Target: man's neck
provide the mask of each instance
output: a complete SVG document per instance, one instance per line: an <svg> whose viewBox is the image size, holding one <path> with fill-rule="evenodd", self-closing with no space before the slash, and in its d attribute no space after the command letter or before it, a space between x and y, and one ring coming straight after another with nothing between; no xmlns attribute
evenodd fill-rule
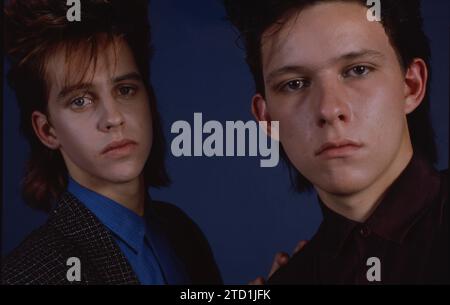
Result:
<svg viewBox="0 0 450 305"><path fill-rule="evenodd" d="M143 217L146 193L143 176L139 176L132 180L124 183L116 183L101 181L94 179L82 179L71 176L77 183L114 201L129 209L138 215Z"/></svg>
<svg viewBox="0 0 450 305"><path fill-rule="evenodd" d="M404 157L394 161L389 168L368 187L355 193L347 194L332 194L318 188L316 189L320 198L327 207L333 211L347 218L361 223L366 221L382 201L387 190L405 169L412 158L412 150L405 154Z"/></svg>

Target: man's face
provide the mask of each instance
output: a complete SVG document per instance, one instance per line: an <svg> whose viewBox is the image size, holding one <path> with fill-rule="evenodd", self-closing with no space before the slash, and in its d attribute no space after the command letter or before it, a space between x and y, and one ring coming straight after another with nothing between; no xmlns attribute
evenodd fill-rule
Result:
<svg viewBox="0 0 450 305"><path fill-rule="evenodd" d="M407 127L405 99L406 91L405 78L394 50L380 22L369 22L366 17L367 7L354 3L333 2L317 4L304 9L300 14L293 14L278 32L268 28L262 38L262 60L265 85L265 102L263 107L267 117L280 122L280 140L291 162L320 191L336 194L350 194L365 189L382 177L393 166L410 158L412 150Z"/></svg>
<svg viewBox="0 0 450 305"><path fill-rule="evenodd" d="M92 184L107 182L120 183L131 181L139 177L150 152L152 144L152 124L148 93L142 79L129 46L123 40L115 39L116 49L112 43L100 50L95 70L91 64L80 86L71 86L76 78L68 74L65 59L65 53L61 50L48 60L46 68L47 81L49 92L48 108L51 131L55 136L60 150L70 173L77 181Z"/></svg>

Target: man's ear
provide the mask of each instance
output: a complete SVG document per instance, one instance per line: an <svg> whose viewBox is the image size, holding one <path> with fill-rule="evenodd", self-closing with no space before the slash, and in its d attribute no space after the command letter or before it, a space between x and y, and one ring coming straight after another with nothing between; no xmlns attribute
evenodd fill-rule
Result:
<svg viewBox="0 0 450 305"><path fill-rule="evenodd" d="M421 58L415 58L409 66L406 72L405 79L405 113L408 114L415 110L420 104L423 100L426 93L426 90L428 78L428 71L426 63Z"/></svg>
<svg viewBox="0 0 450 305"><path fill-rule="evenodd" d="M46 115L38 111L34 111L31 116L33 129L34 129L35 133L41 142L46 146L51 149L59 149L60 144L52 126L51 125Z"/></svg>
<svg viewBox="0 0 450 305"><path fill-rule="evenodd" d="M266 124L260 125L265 128L265 132L266 132L268 136L272 137L272 127L270 114L268 112L266 101L262 95L258 93L253 96L252 101L252 113L255 118L258 122L267 122L267 124ZM278 135L277 133L273 135L277 138L275 139L278 140Z"/></svg>

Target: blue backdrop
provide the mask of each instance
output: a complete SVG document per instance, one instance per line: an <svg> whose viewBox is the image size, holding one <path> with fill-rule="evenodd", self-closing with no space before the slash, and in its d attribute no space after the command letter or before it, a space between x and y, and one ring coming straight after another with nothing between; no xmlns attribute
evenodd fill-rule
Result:
<svg viewBox="0 0 450 305"><path fill-rule="evenodd" d="M193 112L203 112L203 121L217 120L223 123L227 120L251 120L250 103L254 88L252 79L244 60L244 52L236 46L236 32L224 19L224 11L219 0L151 0L151 20L155 53L152 68L152 77L168 143L168 169L173 180L172 186L162 190L151 190L154 198L174 203L185 211L202 229L210 243L226 284L244 284L258 276L267 274L275 253L280 250L291 252L298 241L312 237L321 220L321 214L314 194L298 195L291 190L287 170L282 161L276 168L259 168L259 157L230 157L226 158L188 157L174 158L170 152L170 143L174 136L170 131L171 124L177 120L193 121ZM2 230L2 255L8 253L28 234L46 220L46 214L29 209L21 200L19 186L28 149L19 132L18 110L14 95L4 81L3 103L3 191ZM449 2L445 0L426 1L422 4L426 31L431 40L433 77L431 88L432 114L440 154L439 169L448 168L449 36Z"/></svg>

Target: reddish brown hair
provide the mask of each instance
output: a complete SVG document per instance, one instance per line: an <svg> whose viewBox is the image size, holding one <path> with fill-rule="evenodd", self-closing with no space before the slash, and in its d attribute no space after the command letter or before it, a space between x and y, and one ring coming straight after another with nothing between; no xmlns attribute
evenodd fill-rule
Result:
<svg viewBox="0 0 450 305"><path fill-rule="evenodd" d="M38 111L47 114L47 87L45 69L47 58L62 47L65 51L67 59L82 59L76 68L82 79L90 64L96 64L98 53L104 45L104 37L108 38L105 43L111 43L116 37L120 37L126 41L131 49L140 72L147 86L153 122L153 141L152 150L144 168L144 176L147 187L152 186L156 187L167 186L170 182L164 163L164 139L154 93L150 83L150 61L152 53L150 42L150 28L148 20L148 0L125 1L121 0L88 0L82 2L81 22L69 22L66 17L67 10L66 1L56 0L12 0L5 5L5 47L12 66L8 73L8 80L11 87L15 91L20 111L20 127L30 146L30 157L27 164L22 187L22 193L25 200L31 207L47 211L66 188L67 184L67 170L60 152L48 148L40 142L34 132L31 121L32 111ZM89 51L81 57L76 56L80 49Z"/></svg>

